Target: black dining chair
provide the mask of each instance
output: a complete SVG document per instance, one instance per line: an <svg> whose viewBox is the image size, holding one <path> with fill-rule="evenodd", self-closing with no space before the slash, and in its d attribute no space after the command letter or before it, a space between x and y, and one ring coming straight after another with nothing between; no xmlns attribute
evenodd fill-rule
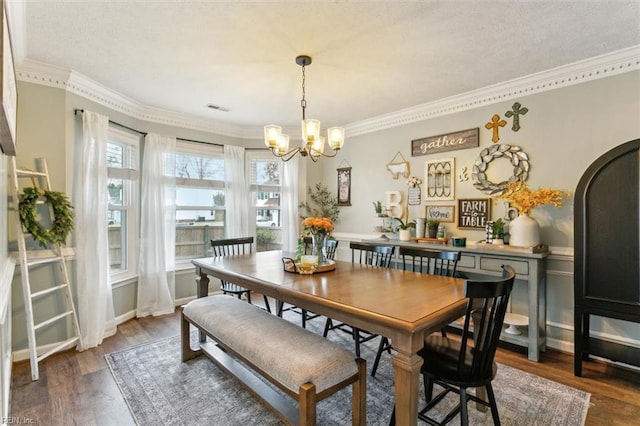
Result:
<svg viewBox="0 0 640 426"><path fill-rule="evenodd" d="M399 254L402 258L403 270L410 270L414 272L436 275L452 277L456 275L458 262L461 256L461 252L457 251L441 251L419 247L407 247L401 246L399 250ZM391 354L391 344L388 338L382 336L379 346L371 371L371 376L374 378L382 355L385 351ZM441 331L442 335L446 337L446 332L444 328Z"/></svg>
<svg viewBox="0 0 640 426"><path fill-rule="evenodd" d="M511 293L515 277L515 270L509 265L503 267L502 278L494 281L484 281L466 280L464 287L464 295L468 298L461 338L455 340L435 334L426 337L424 347L417 354L424 359L421 370L427 404L418 414L419 419L434 425L446 424L459 413L461 425L468 425L468 413L467 404L469 400L490 407L494 425L500 424L497 406L491 382L496 375L498 367L494 359L503 325L509 297ZM441 401L450 391L459 394L460 403L449 412L440 423L426 414ZM485 388L488 401L468 393L467 388ZM443 389L437 396L433 396L434 383L440 385ZM390 420L390 425L395 425L395 407Z"/></svg>
<svg viewBox="0 0 640 426"><path fill-rule="evenodd" d="M395 246L386 246L367 243L351 242L350 247L352 254L352 263L357 263L370 265L385 268L389 268L395 251ZM365 342L374 339L377 335L350 325L345 323L334 323L331 318L327 318L323 335L326 338L330 330L337 330L351 334L355 342L355 348L356 356L360 358L360 345Z"/></svg>
<svg viewBox="0 0 640 426"><path fill-rule="evenodd" d="M254 238L252 237L246 237L225 239L211 240L210 243L213 250L213 257L240 255L252 253ZM251 303L251 290L231 282L221 279L221 291L225 294L235 295L240 299L244 295L248 303ZM264 296L265 307L268 312L271 312L270 305L266 296Z"/></svg>

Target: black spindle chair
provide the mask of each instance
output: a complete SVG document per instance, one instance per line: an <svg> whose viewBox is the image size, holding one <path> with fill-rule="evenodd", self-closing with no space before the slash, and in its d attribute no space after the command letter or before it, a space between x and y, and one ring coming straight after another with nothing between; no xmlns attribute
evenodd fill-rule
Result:
<svg viewBox="0 0 640 426"><path fill-rule="evenodd" d="M478 281L466 280L463 291L468 299L461 338L454 340L435 334L426 337L424 347L418 353L424 361L420 371L423 376L425 393L427 404L418 414L419 419L435 425L446 424L459 412L461 425L468 426L468 415L467 404L468 400L490 407L494 424L500 424L496 401L491 383L497 372L497 366L494 359L503 325L509 297L511 293L515 277L515 270L508 265L503 267L502 278L494 281ZM450 391L459 394L460 402L440 423L426 414L441 401ZM485 387L488 402L468 393L467 389ZM437 395L433 397L433 386L435 382L444 389ZM390 420L390 425L395 425L395 407Z"/></svg>
<svg viewBox="0 0 640 426"><path fill-rule="evenodd" d="M243 255L252 253L254 238L252 237L243 237L239 238L235 238L214 240L210 241L214 257L225 256ZM221 280L221 291L225 294L229 294L237 296L240 300L244 294L248 303L251 303L251 290L225 280ZM271 312L270 305L266 296L264 296L265 307L268 312Z"/></svg>

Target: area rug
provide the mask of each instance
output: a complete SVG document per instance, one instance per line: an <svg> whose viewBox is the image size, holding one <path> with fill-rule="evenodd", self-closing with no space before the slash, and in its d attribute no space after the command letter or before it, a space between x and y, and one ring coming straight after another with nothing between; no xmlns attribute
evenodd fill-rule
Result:
<svg viewBox="0 0 640 426"><path fill-rule="evenodd" d="M283 424L261 402L242 387L237 380L220 370L204 356L182 364L180 357L180 337L176 336L105 355L109 367L129 407L135 423L139 425L211 425L222 426L279 425ZM584 424L591 394L501 364L493 384L502 425L554 425L579 426ZM393 406L393 374L389 355L384 355L375 377L367 376L367 425L387 425ZM351 389L349 387L318 403L318 425L351 425ZM469 402L470 425L493 425L490 411L480 412ZM374 339L361 347L369 372L376 352L378 340ZM341 332L330 333L331 339L353 350L353 341ZM457 403L457 395L449 395L440 405L440 418ZM320 317L308 323L308 328L318 332L322 326ZM289 311L284 317L299 323L301 317ZM424 406L424 397L421 392L419 405ZM458 416L450 424L459 424Z"/></svg>

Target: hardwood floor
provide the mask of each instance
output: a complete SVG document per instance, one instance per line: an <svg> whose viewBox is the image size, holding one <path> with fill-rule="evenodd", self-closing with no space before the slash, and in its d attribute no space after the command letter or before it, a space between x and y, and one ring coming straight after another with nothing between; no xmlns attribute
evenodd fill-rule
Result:
<svg viewBox="0 0 640 426"><path fill-rule="evenodd" d="M121 425L134 424L128 408L104 360L105 354L179 334L179 315L176 313L160 317L135 319L120 325L117 334L105 340L100 347L82 352L69 351L51 356L40 363L40 379L33 383L28 361L14 363L11 398L11 414L13 423L47 425ZM594 426L640 425L640 372L614 367L601 362L589 362L584 364L584 378L578 378L573 375L573 355L550 350L542 354L541 363L529 362L524 354L512 350L500 348L496 361L591 393L591 404L585 425Z"/></svg>

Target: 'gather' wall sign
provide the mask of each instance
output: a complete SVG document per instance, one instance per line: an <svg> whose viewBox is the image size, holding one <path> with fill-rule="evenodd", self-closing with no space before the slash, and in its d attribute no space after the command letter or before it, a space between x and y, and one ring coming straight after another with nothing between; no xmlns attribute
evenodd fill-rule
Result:
<svg viewBox="0 0 640 426"><path fill-rule="evenodd" d="M478 147L479 145L479 128L475 128L466 130L422 138L411 141L411 156L420 156L434 153L450 151Z"/></svg>

